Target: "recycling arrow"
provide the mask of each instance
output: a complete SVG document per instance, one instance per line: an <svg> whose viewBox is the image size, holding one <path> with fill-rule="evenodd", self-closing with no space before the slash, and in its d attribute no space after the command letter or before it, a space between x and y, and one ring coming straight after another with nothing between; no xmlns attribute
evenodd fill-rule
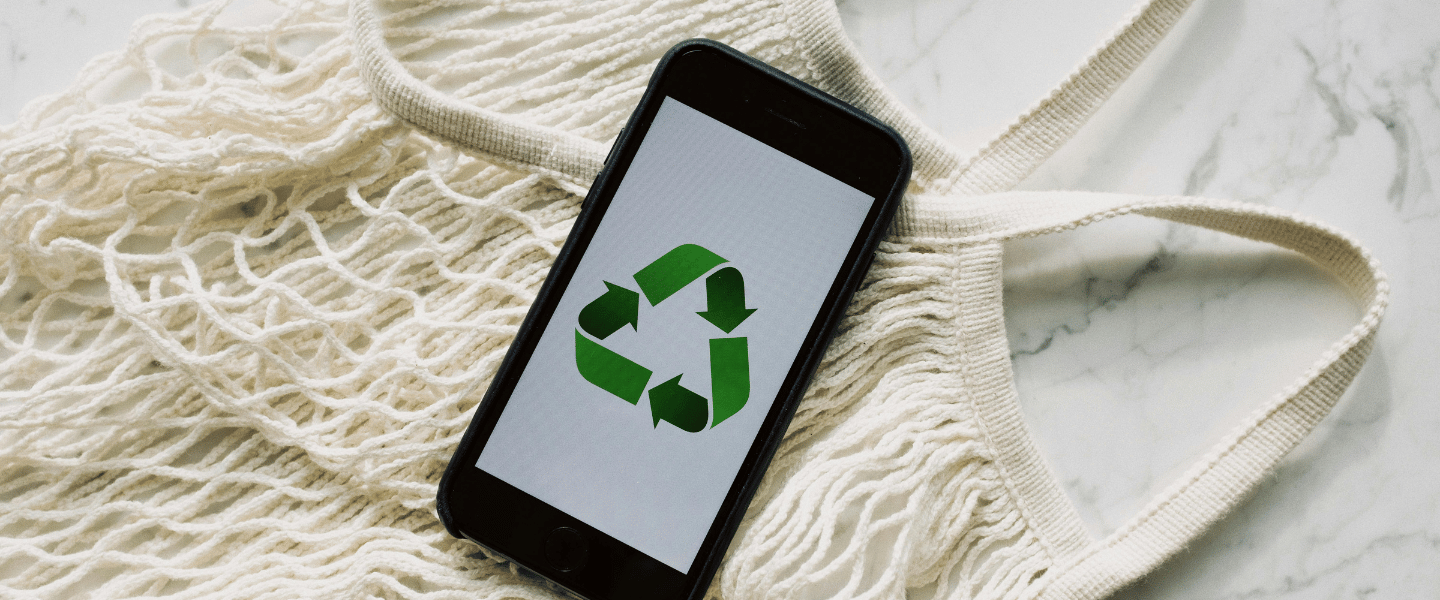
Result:
<svg viewBox="0 0 1440 600"><path fill-rule="evenodd" d="M657 305L728 260L698 245L685 243L669 251L634 274L639 293L605 280L606 292L585 306L578 315L579 327L576 332L576 368L588 382L634 406L644 394L654 372L598 343L628 325L638 332L639 314L639 297L642 293L651 306ZM724 337L709 339L711 399L681 385L683 373L648 389L652 422L655 428L662 420L684 431L693 433L717 426L743 409L750 395L748 337ZM695 313L728 334L740 326L758 309L746 308L743 276L737 268L727 265L706 277L707 310Z"/></svg>
<svg viewBox="0 0 1440 600"><path fill-rule="evenodd" d="M651 305L655 306L704 274L714 267L727 262L725 259L702 247L694 244L684 244L668 252L635 274L634 278Z"/></svg>
<svg viewBox="0 0 1440 600"><path fill-rule="evenodd" d="M707 417L707 402L704 397L680 385L682 374L649 389L653 423L656 428L662 419L687 432L698 432L705 428Z"/></svg>
<svg viewBox="0 0 1440 600"><path fill-rule="evenodd" d="M713 405L713 417L712 428L739 411L747 402L750 389L750 380L747 338L718 338L709 340L710 352Z"/></svg>
<svg viewBox="0 0 1440 600"><path fill-rule="evenodd" d="M632 404L637 404L653 372L587 338L576 330L576 357L577 367L583 377L591 383Z"/></svg>
<svg viewBox="0 0 1440 600"><path fill-rule="evenodd" d="M718 338L709 340L710 351L713 404L713 420L711 427L716 426L743 408L749 396L748 340L744 338ZM698 432L706 426L706 401L704 397L680 385L682 374L654 387L649 390L653 423L656 427L662 419L685 431Z"/></svg>
<svg viewBox="0 0 1440 600"><path fill-rule="evenodd" d="M735 267L727 267L717 271L706 279L707 300L708 310L696 313L728 334L732 331L758 309L745 309L744 282L741 273Z"/></svg>
<svg viewBox="0 0 1440 600"><path fill-rule="evenodd" d="M608 289L606 293L583 308L578 317L581 328L598 339L603 340L625 325L630 325L634 329L638 329L638 304L639 294L635 292L608 282L604 282Z"/></svg>

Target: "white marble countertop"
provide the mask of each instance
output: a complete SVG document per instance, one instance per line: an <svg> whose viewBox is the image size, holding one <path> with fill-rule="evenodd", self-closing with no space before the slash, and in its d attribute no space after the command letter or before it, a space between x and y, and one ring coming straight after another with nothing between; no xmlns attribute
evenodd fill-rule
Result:
<svg viewBox="0 0 1440 600"><path fill-rule="evenodd" d="M1162 570L1120 595L1129 598L1435 598L1440 590L1440 377L1433 366L1440 349L1440 204L1433 173L1440 173L1440 5L1430 0L1337 0L1333 2L1200 0L1151 58L1070 144L1024 184L1030 188L1201 195L1250 201L1296 210L1346 230L1368 245L1391 275L1392 303L1370 363L1337 409L1242 508ZM1306 261L1264 247L1129 217L1076 232L1008 246L1007 313L1023 407L1042 448L1093 532L1104 534L1125 520L1250 410L1292 380L1348 329L1359 312L1337 284ZM1059 81L1130 10L1130 0L1023 3L977 0L845 0L840 7L848 30L875 70L921 118L961 147L974 147L994 134ZM25 101L61 90L92 55L122 46L129 26L141 14L187 8L188 0L0 0L0 48L8 64L0 73L0 122L13 122Z"/></svg>

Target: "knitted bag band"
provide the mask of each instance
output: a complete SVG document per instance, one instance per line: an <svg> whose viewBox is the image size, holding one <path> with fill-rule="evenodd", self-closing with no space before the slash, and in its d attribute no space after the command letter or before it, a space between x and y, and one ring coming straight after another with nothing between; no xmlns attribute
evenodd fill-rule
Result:
<svg viewBox="0 0 1440 600"><path fill-rule="evenodd" d="M786 0L791 28L816 76L815 85L893 125L907 139L914 157L914 182L925 192L969 195L1010 190L1070 139L1139 65L1183 15L1191 0L1146 0L1061 83L968 160L901 104L862 60L843 29L835 4L827 0ZM430 87L408 72L386 46L384 28L371 0L350 0L351 31L360 73L380 106L420 130L475 151L501 164L546 173L577 186L588 186L600 169L609 146L550 126L546 127L456 100Z"/></svg>

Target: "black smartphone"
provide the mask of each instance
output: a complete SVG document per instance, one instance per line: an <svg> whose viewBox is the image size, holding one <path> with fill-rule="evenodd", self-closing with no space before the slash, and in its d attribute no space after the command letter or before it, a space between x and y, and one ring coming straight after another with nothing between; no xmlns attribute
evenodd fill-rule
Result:
<svg viewBox="0 0 1440 600"><path fill-rule="evenodd" d="M474 541L588 599L674 599L702 597L848 301L861 282L910 176L909 148L895 131L852 107L717 42L691 39L668 51L585 201L579 218L439 484L438 515L451 533Z"/></svg>

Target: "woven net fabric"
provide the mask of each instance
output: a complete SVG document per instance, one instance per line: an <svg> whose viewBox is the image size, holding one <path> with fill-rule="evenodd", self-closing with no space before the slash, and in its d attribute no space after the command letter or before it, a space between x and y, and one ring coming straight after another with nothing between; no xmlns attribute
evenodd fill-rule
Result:
<svg viewBox="0 0 1440 600"><path fill-rule="evenodd" d="M65 94L32 102L17 123L0 130L0 598L550 598L559 593L543 581L445 532L433 512L438 479L576 217L584 190L522 165L502 165L417 132L377 106L356 70L343 1L285 1L241 11L222 2L139 22L124 49L95 59ZM942 240L894 238L885 244L825 359L710 594L726 597L1013 598L1050 563L1008 496L955 376L953 286L961 253ZM415 77L468 103L603 142L617 135L661 53L680 38L703 36L724 41L803 78L808 72L779 5L723 1L381 2L389 47Z"/></svg>

